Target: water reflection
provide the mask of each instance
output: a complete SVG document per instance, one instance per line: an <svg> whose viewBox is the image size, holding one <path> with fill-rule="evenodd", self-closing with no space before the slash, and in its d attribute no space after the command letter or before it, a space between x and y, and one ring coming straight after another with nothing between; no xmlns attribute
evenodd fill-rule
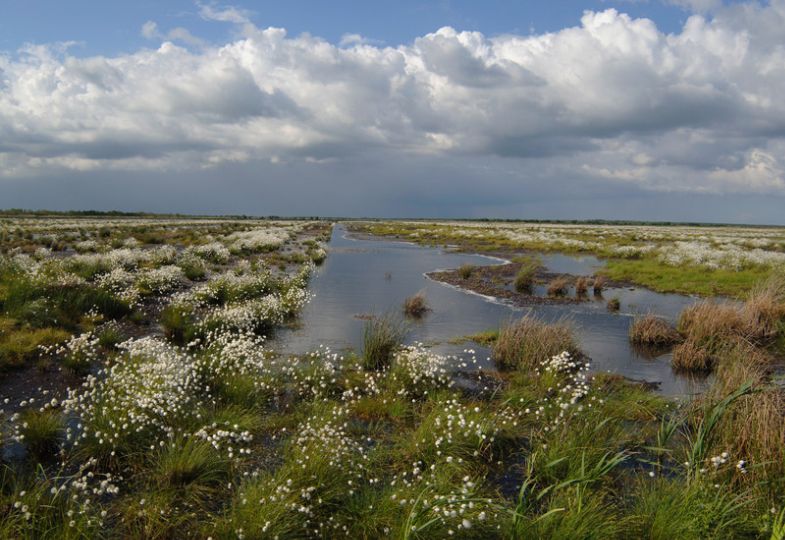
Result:
<svg viewBox="0 0 785 540"><path fill-rule="evenodd" d="M683 307L696 300L688 296L659 294L643 289L612 289L605 292L603 298L590 297L585 303L566 305L544 305L521 309L430 280L423 274L439 269L455 268L465 264L483 265L498 264L498 260L478 255L455 253L401 242L347 238L344 226L337 225L333 230L329 257L313 276L310 287L314 297L304 310L298 328L280 332L276 339L276 348L287 353L304 353L325 345L336 351L347 349L362 350L363 315L400 312L404 299L421 290L425 293L432 311L419 321L410 321L409 342L425 342L438 352L466 357L465 347L473 347L480 364L491 368L488 349L471 344L456 344L454 338L496 328L530 311L548 322L568 318L575 324L582 349L593 359L593 370L617 372L633 379L660 382L662 392L668 394L689 394L701 390L703 383L672 371L668 354L641 354L632 349L626 335L634 313L653 312L673 320ZM620 313L608 313L605 307L606 298L619 297L622 307Z"/></svg>

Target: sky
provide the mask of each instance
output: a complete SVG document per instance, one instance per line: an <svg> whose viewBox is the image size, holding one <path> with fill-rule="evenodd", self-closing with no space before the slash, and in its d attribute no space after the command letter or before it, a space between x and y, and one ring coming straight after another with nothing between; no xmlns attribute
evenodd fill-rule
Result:
<svg viewBox="0 0 785 540"><path fill-rule="evenodd" d="M124 2L0 0L0 208L108 209L219 214L566 219L623 219L785 224L785 1L658 0L518 1L270 2L149 1Z"/></svg>

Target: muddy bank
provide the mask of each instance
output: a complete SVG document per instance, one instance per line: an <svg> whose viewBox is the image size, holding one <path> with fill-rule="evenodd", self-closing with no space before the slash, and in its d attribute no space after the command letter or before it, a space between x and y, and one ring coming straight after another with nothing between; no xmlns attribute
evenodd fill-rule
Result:
<svg viewBox="0 0 785 540"><path fill-rule="evenodd" d="M429 272L425 275L430 279L483 295L499 299L517 306L554 305L577 304L590 300L596 300L603 297L601 293L596 294L592 292L591 288L584 294L579 294L575 292L576 281L584 278L567 274L559 274L540 270L535 274L532 287L528 290L522 291L516 290L513 284L516 275L522 265L518 263L508 263L491 266L479 266L474 268L468 277L463 276L460 269L454 269ZM563 294L555 295L539 294L552 280L563 277L567 283L567 291ZM605 280L605 287L619 288L627 285Z"/></svg>

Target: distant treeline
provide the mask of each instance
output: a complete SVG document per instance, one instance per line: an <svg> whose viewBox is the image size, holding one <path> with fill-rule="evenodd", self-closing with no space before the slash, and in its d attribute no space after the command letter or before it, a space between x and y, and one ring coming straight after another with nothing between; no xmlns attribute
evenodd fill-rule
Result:
<svg viewBox="0 0 785 540"><path fill-rule="evenodd" d="M35 210L15 208L9 209L0 209L0 217L102 217L135 218L165 219L169 218L190 219L226 219L255 220L259 219L274 220L320 220L329 219L316 216L305 216L291 217L272 215L267 216L239 215L218 215L196 214L170 213L132 212L128 212L113 210L108 211L92 210L71 210L67 211Z"/></svg>
<svg viewBox="0 0 785 540"><path fill-rule="evenodd" d="M26 216L37 217L105 217L162 219L171 218L192 219L289 220L332 221L370 221L374 222L391 221L434 222L442 221L465 222L512 223L580 225L604 225L663 226L720 227L781 228L785 226L781 225L761 225L706 222L650 221L594 219L515 219L493 218L390 218L368 217L314 216L287 216L271 215L265 216L224 214L220 215L169 213L163 213L86 210L55 211L13 208L9 209L0 209L0 217L22 217Z"/></svg>

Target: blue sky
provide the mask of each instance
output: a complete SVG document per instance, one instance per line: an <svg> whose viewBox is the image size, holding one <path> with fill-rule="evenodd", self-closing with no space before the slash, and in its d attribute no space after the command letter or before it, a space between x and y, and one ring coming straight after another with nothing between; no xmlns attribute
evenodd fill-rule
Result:
<svg viewBox="0 0 785 540"><path fill-rule="evenodd" d="M488 35L512 33L548 32L579 24L583 11L616 8L633 16L650 18L665 32L678 31L690 12L682 6L658 0L608 0L504 1L500 0L472 1L447 0L431 2L404 0L389 2L345 0L317 1L290 0L259 2L231 2L234 6L247 11L251 20L259 27L284 27L293 35L307 32L338 44L343 35L354 33L392 46L405 43L443 26L451 26L459 30L476 30ZM25 43L78 42L72 53L76 55L113 54L128 52L150 44L139 32L145 21L154 20L161 28L184 27L203 39L216 43L230 39L233 32L231 26L203 20L195 3L187 0L116 2L77 0L3 0L0 4L0 49L13 50Z"/></svg>
<svg viewBox="0 0 785 540"><path fill-rule="evenodd" d="M504 1L282 2L149 1L118 2L0 1L0 207L144 210L166 212L425 217L586 218L785 223L785 32L785 0L616 0L541 2Z"/></svg>

